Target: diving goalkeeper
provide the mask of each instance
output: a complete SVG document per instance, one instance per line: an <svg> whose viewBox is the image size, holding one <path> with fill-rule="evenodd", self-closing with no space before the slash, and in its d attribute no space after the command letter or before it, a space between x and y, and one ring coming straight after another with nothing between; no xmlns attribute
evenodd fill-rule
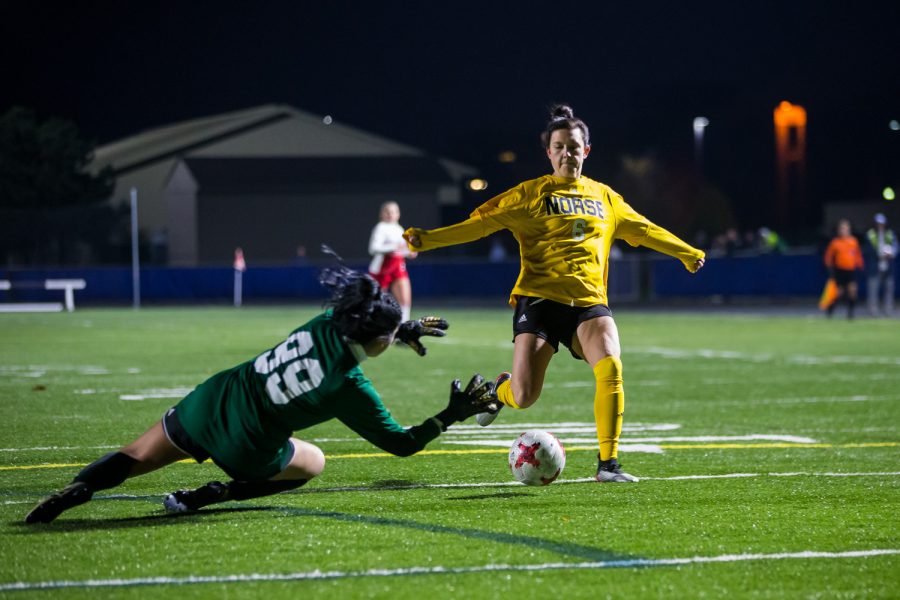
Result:
<svg viewBox="0 0 900 600"><path fill-rule="evenodd" d="M138 439L115 452L109 453L82 469L68 486L41 501L25 518L26 523L49 523L64 511L89 501L95 492L115 487L132 477L147 473L183 459L211 460L233 479L225 483L212 482L193 490L180 490L166 496L163 503L168 512L186 512L224 501L250 499L298 488L323 471L326 457L316 445L292 437L293 432L335 418L378 447L397 456L409 456L421 450L450 425L483 411L496 408L492 384L476 374L463 391L458 380L452 382L449 406L421 424L404 429L392 417L359 365L368 357L378 357L397 339L424 356L423 335L443 336L448 323L435 316L401 323L401 310L396 300L370 277L343 267L324 271L320 280L331 293L330 309L293 331L283 343L236 367L216 374L190 393Z"/></svg>

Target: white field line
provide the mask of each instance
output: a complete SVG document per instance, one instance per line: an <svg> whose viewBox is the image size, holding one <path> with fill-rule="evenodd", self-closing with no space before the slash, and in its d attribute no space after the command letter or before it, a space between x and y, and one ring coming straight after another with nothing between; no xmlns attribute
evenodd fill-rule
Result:
<svg viewBox="0 0 900 600"><path fill-rule="evenodd" d="M456 433L476 431L508 430L518 435L527 429L543 429L549 431L558 431L565 427L572 427L585 428L595 432L597 427L593 422L589 423L584 421L564 421L560 423L500 423L492 424L489 430L479 425L453 425L446 433ZM622 427L622 431L669 431L682 428L678 423L636 423L625 423Z"/></svg>
<svg viewBox="0 0 900 600"><path fill-rule="evenodd" d="M119 396L119 400L132 401L141 401L149 399L182 398L191 392L194 388L165 388L141 390L135 393L123 394Z"/></svg>
<svg viewBox="0 0 900 600"><path fill-rule="evenodd" d="M687 350L672 348L650 346L628 348L628 353L657 355L665 358L682 359L692 359L697 358L735 360L759 363L777 361L795 364L816 365L848 364L867 365L900 365L900 357L884 356L845 356L839 355L827 356L820 356L797 354L783 356L771 353L750 354L738 351L706 349Z"/></svg>
<svg viewBox="0 0 900 600"><path fill-rule="evenodd" d="M790 472L707 474L660 477L646 476L639 477L641 481L693 481L723 479L739 479L763 477L891 477L900 476L900 471L889 471L887 472L851 472L847 473L827 472ZM473 489L515 487L521 487L526 485L516 481L511 480L500 482L428 484L402 484L386 486L347 486L320 488L308 487L298 494L346 492L372 492L429 489ZM588 483L597 483L594 477L563 479L556 480L552 485L562 485ZM94 495L95 500L123 499L128 500L142 499L147 497L125 494ZM34 504L35 499L7 500L1 504L8 505Z"/></svg>
<svg viewBox="0 0 900 600"><path fill-rule="evenodd" d="M873 476L893 476L900 475L900 471L895 471L893 472L845 473L835 472L821 472L817 473L801 472L793 472L771 473L767 474L770 476L777 477L810 476L837 477Z"/></svg>
<svg viewBox="0 0 900 600"><path fill-rule="evenodd" d="M641 481L690 481L720 479L736 479L762 477L885 477L900 476L900 471L890 471L888 472L852 472L848 473L806 472L767 473L763 472L753 473L705 474L692 475L649 477L640 477ZM350 486L331 488L309 488L306 493L321 492L393 490L420 489L456 489L514 487L520 487L526 485L513 480L499 482L491 482L447 484L399 484L395 486ZM594 477L562 479L556 480L552 485L563 484L597 483Z"/></svg>
<svg viewBox="0 0 900 600"><path fill-rule="evenodd" d="M123 445L108 445L86 446L46 446L38 447L16 448L0 448L0 452L12 452L35 451L45 451L68 450L99 449L110 449L119 448Z"/></svg>
<svg viewBox="0 0 900 600"><path fill-rule="evenodd" d="M33 378L45 376L49 372L74 372L80 375L108 375L112 373L105 367L93 365L83 365L79 366L67 365L2 365L0 368L0 376L35 377Z"/></svg>
<svg viewBox="0 0 900 600"><path fill-rule="evenodd" d="M620 444L635 444L685 442L709 443L716 442L755 441L772 441L802 444L817 444L817 440L812 438L788 435L760 434L751 434L749 435L723 436L682 436L660 437L645 437L623 438ZM484 436L474 439L442 440L443 444L483 446L505 446L510 443L510 439L497 439L492 434L491 438ZM595 441L596 437L584 438L560 437L561 441L565 444L589 444ZM554 435L561 432L553 430Z"/></svg>
<svg viewBox="0 0 900 600"><path fill-rule="evenodd" d="M44 373L48 372L69 372L73 371L82 374L109 374L110 372L107 367L96 365L0 365L0 375L17 375L28 374L38 372ZM141 368L137 367L127 367L124 372L131 374L137 374L141 372Z"/></svg>
<svg viewBox="0 0 900 600"><path fill-rule="evenodd" d="M507 435L511 440L527 429L539 429L559 432L566 428L572 428L574 433L594 434L596 430L595 423L577 422L562 422L558 423L536 423L494 424L489 429L476 425L454 425L443 435L471 436L477 432L486 435ZM118 445L78 446L47 446L12 448L0 448L0 452L48 451L55 450L108 449L122 447ZM681 424L665 423L647 423L636 422L623 425L623 433L653 431L668 431L680 429ZM328 443L359 442L364 440L358 437L317 437L306 440L316 443Z"/></svg>
<svg viewBox="0 0 900 600"><path fill-rule="evenodd" d="M211 583L233 583L343 579L424 575L458 575L489 572L537 572L557 570L588 570L677 566L694 564L729 563L756 561L863 558L900 554L900 549L872 549L837 552L822 552L809 550L798 552L740 554L663 558L639 558L584 562L561 562L511 565L507 564L490 564L456 567L430 566L417 566L397 568L380 568L352 571L324 571L318 570L289 573L258 573L223 575L174 577L159 576L127 579L120 578L108 579L68 580L28 582L14 582L0 584L0 591L16 591L73 588L110 588L161 585L181 585Z"/></svg>
<svg viewBox="0 0 900 600"><path fill-rule="evenodd" d="M80 395L113 394L118 394L120 400L131 401L140 401L148 399L182 398L191 392L195 388L191 387L177 387L175 388L153 388L134 391L117 388L86 388L73 390L73 394Z"/></svg>
<svg viewBox="0 0 900 600"><path fill-rule="evenodd" d="M543 389L566 388L589 388L594 389L596 385L595 381L573 381L558 383L551 382L543 384ZM667 385L667 381L630 378L627 384L629 387L634 386L660 386Z"/></svg>
<svg viewBox="0 0 900 600"><path fill-rule="evenodd" d="M825 403L848 402L864 402L888 400L897 400L900 396L896 395L868 395L803 397L781 398L756 400L748 401L753 404L806 404ZM727 403L730 405L746 405L747 401L742 403Z"/></svg>

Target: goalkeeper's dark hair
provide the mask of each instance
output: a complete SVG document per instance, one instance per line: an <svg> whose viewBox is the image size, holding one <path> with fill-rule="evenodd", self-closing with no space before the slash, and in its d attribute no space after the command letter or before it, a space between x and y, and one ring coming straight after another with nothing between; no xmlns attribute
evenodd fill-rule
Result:
<svg viewBox="0 0 900 600"><path fill-rule="evenodd" d="M332 320L340 332L345 336L361 344L366 344L374 339L394 332L401 320L401 311L398 301L389 293L382 290L377 282L371 277L343 266L323 269L318 280L332 295L323 305L332 309Z"/></svg>

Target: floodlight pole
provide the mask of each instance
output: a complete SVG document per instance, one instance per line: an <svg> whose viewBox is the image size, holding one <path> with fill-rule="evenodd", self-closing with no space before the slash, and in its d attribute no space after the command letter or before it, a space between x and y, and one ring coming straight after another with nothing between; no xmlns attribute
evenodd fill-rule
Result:
<svg viewBox="0 0 900 600"><path fill-rule="evenodd" d="M132 257L133 308L136 310L140 308L140 274L139 251L138 220L138 201L136 188L132 187L130 191L131 209L131 235Z"/></svg>
<svg viewBox="0 0 900 600"><path fill-rule="evenodd" d="M697 170L698 176L702 179L704 175L703 160L703 146L705 129L709 124L709 120L705 117L699 116L693 119L695 162L695 166Z"/></svg>

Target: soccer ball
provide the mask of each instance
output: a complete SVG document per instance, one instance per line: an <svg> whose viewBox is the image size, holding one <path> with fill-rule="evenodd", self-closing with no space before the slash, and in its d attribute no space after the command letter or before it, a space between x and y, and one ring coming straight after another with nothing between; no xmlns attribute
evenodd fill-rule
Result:
<svg viewBox="0 0 900 600"><path fill-rule="evenodd" d="M565 450L561 442L552 433L536 430L532 430L522 433L513 443L509 452L509 466L514 478L518 481L527 485L534 486L548 485L558 477L564 468L566 459Z"/></svg>

